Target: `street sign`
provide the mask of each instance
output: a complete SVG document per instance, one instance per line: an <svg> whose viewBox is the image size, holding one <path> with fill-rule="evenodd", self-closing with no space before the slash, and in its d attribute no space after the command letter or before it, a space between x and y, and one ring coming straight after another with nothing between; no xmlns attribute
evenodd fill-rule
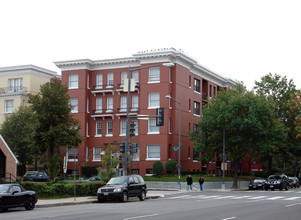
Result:
<svg viewBox="0 0 301 220"><path fill-rule="evenodd" d="M227 170L227 163L221 163L221 170L223 170L224 169L224 165L225 165L225 170Z"/></svg>
<svg viewBox="0 0 301 220"><path fill-rule="evenodd" d="M179 147L173 147L171 148L175 151L179 150Z"/></svg>

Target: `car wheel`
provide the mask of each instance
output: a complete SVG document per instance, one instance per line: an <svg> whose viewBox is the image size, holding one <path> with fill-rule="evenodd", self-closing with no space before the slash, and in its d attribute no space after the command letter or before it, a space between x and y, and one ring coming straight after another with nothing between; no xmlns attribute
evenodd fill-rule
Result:
<svg viewBox="0 0 301 220"><path fill-rule="evenodd" d="M29 197L25 205L25 209L28 210L33 210L35 207L35 199L33 197Z"/></svg>
<svg viewBox="0 0 301 220"><path fill-rule="evenodd" d="M4 208L3 207L4 205L1 199L0 201L0 213L4 211Z"/></svg>
<svg viewBox="0 0 301 220"><path fill-rule="evenodd" d="M123 192L122 197L120 199L121 202L126 202L128 200L128 196L126 192Z"/></svg>
<svg viewBox="0 0 301 220"><path fill-rule="evenodd" d="M144 201L146 197L146 195L145 191L142 191L142 193L138 198L141 200L139 201Z"/></svg>

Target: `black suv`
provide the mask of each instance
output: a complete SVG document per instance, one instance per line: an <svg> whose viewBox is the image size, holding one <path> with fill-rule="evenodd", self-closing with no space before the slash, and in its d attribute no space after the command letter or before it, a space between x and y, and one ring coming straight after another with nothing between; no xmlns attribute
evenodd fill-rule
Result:
<svg viewBox="0 0 301 220"><path fill-rule="evenodd" d="M27 181L42 182L47 182L51 180L51 179L47 174L45 171L29 171L24 175L23 180L23 181Z"/></svg>
<svg viewBox="0 0 301 220"><path fill-rule="evenodd" d="M269 176L266 184L265 185L265 190L271 189L272 190L276 189L283 190L283 189L288 190L289 186L288 178L287 176L282 174L283 175L273 175Z"/></svg>
<svg viewBox="0 0 301 220"><path fill-rule="evenodd" d="M132 175L128 176L124 176L114 177L110 179L108 183L104 186L99 188L97 192L98 201L100 202L104 202L105 200L112 199L118 200L122 202L126 202L127 201L129 197L137 197L142 201L144 201L146 197L147 189L146 184L141 176L137 175Z"/></svg>

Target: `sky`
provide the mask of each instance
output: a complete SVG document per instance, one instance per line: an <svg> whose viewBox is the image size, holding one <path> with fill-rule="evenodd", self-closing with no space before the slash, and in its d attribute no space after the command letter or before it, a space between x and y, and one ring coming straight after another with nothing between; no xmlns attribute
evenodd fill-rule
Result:
<svg viewBox="0 0 301 220"><path fill-rule="evenodd" d="M0 67L32 64L44 68L55 71L60 74L60 69L52 62L79 59L86 59L97 60L115 58L129 57L140 51L174 47L178 50L182 50L187 54L197 60L199 64L227 78L244 82L248 89L252 89L256 81L260 81L263 76L270 73L281 75L293 80L298 89L301 89L301 1L297 0L175 0L14 0L8 1L0 0Z"/></svg>

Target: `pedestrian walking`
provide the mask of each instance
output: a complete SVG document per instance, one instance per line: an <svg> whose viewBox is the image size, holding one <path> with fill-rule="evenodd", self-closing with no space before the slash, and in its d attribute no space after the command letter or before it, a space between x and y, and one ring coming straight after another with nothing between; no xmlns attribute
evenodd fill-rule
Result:
<svg viewBox="0 0 301 220"><path fill-rule="evenodd" d="M203 191L203 186L204 180L202 176L201 176L199 180L200 190Z"/></svg>
<svg viewBox="0 0 301 220"><path fill-rule="evenodd" d="M189 191L189 187L191 191L192 190L192 186L193 182L191 175L189 175L186 180L187 182L187 191Z"/></svg>

